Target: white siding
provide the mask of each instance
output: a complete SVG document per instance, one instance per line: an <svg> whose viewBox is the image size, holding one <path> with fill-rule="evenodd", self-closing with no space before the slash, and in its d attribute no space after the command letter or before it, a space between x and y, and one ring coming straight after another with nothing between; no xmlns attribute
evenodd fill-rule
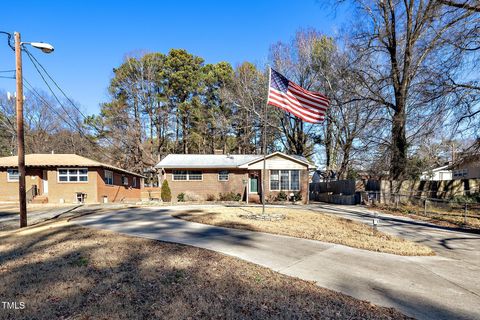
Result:
<svg viewBox="0 0 480 320"><path fill-rule="evenodd" d="M277 155L270 158L267 158L266 163L266 168L269 169L285 169L283 170L290 169L307 169L307 165L297 162L281 156ZM259 170L263 169L263 161L260 161L253 164L248 167L249 170Z"/></svg>

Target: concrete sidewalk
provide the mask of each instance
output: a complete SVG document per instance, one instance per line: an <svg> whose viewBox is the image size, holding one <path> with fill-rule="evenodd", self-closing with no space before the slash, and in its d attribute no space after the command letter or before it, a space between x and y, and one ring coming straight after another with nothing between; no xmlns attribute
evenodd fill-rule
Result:
<svg viewBox="0 0 480 320"><path fill-rule="evenodd" d="M200 210L200 206L182 207L127 209L104 214L84 216L71 222L86 226L110 230L135 236L190 245L216 251L243 259L272 269L281 273L316 282L320 286L342 292L357 298L381 305L395 308L408 315L422 319L480 319L480 289L478 277L480 270L476 263L458 264L458 260L440 255L433 257L405 257L388 254L378 253L322 242L261 233L216 227L183 221L169 216L174 211Z"/></svg>

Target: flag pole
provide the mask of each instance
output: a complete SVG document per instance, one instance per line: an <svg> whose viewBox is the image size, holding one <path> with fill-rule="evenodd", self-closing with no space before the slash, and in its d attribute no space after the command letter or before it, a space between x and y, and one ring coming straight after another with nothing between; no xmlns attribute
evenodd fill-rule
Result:
<svg viewBox="0 0 480 320"><path fill-rule="evenodd" d="M262 149L263 157L263 161L262 182L262 215L265 215L265 194L266 188L265 190L266 170L266 160L267 144L266 140L267 134L266 136L267 120L267 113L268 97L270 88L271 74L271 68L269 67L268 79L267 96L267 100L264 107L263 126L263 145Z"/></svg>

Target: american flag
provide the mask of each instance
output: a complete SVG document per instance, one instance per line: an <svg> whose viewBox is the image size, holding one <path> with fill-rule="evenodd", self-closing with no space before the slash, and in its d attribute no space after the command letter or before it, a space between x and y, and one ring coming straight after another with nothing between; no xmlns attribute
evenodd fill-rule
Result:
<svg viewBox="0 0 480 320"><path fill-rule="evenodd" d="M329 101L327 97L319 93L309 91L290 81L281 74L271 68L270 77L270 83L267 104L278 107L286 111L307 122L314 123L318 123L324 120L325 113L329 105Z"/></svg>

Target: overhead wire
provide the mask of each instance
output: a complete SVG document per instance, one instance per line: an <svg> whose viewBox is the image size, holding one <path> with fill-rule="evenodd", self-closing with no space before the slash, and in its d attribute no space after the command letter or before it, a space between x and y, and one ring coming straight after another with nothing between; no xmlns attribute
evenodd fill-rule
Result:
<svg viewBox="0 0 480 320"><path fill-rule="evenodd" d="M76 131L80 134L80 136L84 138L95 147L98 147L98 144L91 140L91 137L90 137L83 132L82 128L80 128L76 122L71 123L63 117L63 115L46 100L31 84L24 76L23 79L25 81L27 90L42 101L44 104L72 129ZM101 148L99 148L100 152L105 156L111 160L116 160L108 154L104 152L103 152Z"/></svg>
<svg viewBox="0 0 480 320"><path fill-rule="evenodd" d="M40 75L52 94L53 94L57 101L62 107L62 109L66 109L57 97L48 83L40 70L41 69L55 86L63 95L67 100L79 113L86 121L88 118L65 92L58 84L53 78L42 64L36 59L34 55L25 48L24 50L37 71ZM91 123L89 124L98 132L102 132L95 124ZM115 145L107 136L102 137L107 141L113 146Z"/></svg>

